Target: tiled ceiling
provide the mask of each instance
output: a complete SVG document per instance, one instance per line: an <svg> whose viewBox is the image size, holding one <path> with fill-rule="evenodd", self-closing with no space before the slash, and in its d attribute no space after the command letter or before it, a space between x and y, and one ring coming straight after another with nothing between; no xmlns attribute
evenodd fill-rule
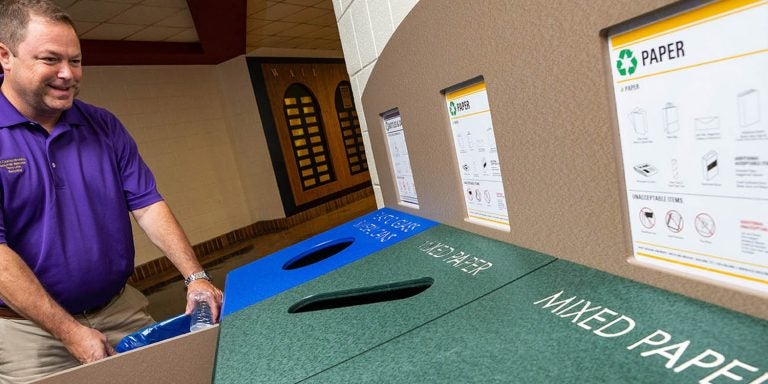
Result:
<svg viewBox="0 0 768 384"><path fill-rule="evenodd" d="M79 35L84 41L84 51L88 48L97 53L109 41L121 43L112 45L116 50L141 49L140 42L153 43L152 49L160 49L156 43L165 43L167 47L189 51L194 49L194 44L201 46L200 50L217 45L221 45L219 41L236 41L230 33L239 29L221 28L222 17L234 23L245 19L245 36L238 36L245 46L235 48L243 54L261 48L291 48L341 51L341 46L333 8L332 0L230 0L226 1L202 0L121 0L52 0L69 12L76 25ZM214 16L208 14L220 8L221 14ZM246 1L247 5L243 15L240 6ZM205 33L201 32L201 24L207 24ZM122 64L110 58L110 64ZM142 64L135 59L129 64ZM218 17L218 21L208 21L214 17ZM86 55L87 59L95 55Z"/></svg>
<svg viewBox="0 0 768 384"><path fill-rule="evenodd" d="M248 0L247 33L246 37L247 53L260 47L341 50L340 40L333 8L332 0L277 0L273 1L255 0Z"/></svg>
<svg viewBox="0 0 768 384"><path fill-rule="evenodd" d="M198 37L194 27L194 23L186 0L53 0L60 6L66 9L75 22L78 33L82 39L101 40L159 41L178 42L198 42Z"/></svg>

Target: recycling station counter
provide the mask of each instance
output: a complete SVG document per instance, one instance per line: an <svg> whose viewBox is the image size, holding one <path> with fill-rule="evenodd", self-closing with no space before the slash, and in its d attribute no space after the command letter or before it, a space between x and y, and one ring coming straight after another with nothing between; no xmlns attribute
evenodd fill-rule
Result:
<svg viewBox="0 0 768 384"><path fill-rule="evenodd" d="M439 225L332 272L226 317L221 325L214 383L289 383L297 382L350 359L426 324L497 289L554 260L554 258L443 225Z"/></svg>
<svg viewBox="0 0 768 384"><path fill-rule="evenodd" d="M194 383L373 382L541 382L768 383L768 321L759 319L513 245L390 210L379 210L233 271L226 280L227 311L219 326L168 340L48 377L40 383L159 383L176 382ZM310 256L324 244L332 246L336 253ZM344 249L335 246L340 238L356 239ZM394 226L412 229L406 233L388 232ZM291 270L285 265L303 264ZM378 244L365 242L379 237Z"/></svg>
<svg viewBox="0 0 768 384"><path fill-rule="evenodd" d="M306 383L401 383L408 382L501 383L753 383L768 383L768 322L562 260L557 260L471 303L356 356L342 364L330 367L310 378Z"/></svg>
<svg viewBox="0 0 768 384"><path fill-rule="evenodd" d="M630 280L440 224L399 243L231 315L222 321L214 375L214 383L373 382L605 382L714 383L745 382L754 384L768 382L768 322Z"/></svg>

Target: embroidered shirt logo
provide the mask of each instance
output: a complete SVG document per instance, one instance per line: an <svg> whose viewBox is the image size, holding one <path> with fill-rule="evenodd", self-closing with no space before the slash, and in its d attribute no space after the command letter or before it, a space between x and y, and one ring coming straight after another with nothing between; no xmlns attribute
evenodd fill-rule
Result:
<svg viewBox="0 0 768 384"><path fill-rule="evenodd" d="M26 167L27 163L27 159L22 157L6 159L0 159L0 169L3 169L9 173L7 174L12 174L19 173L23 172Z"/></svg>

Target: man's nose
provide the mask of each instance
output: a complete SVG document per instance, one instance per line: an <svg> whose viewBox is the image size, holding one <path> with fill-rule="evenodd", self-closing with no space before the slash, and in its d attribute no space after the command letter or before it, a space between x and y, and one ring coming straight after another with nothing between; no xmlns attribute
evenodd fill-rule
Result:
<svg viewBox="0 0 768 384"><path fill-rule="evenodd" d="M71 64L65 61L64 61L60 64L58 72L58 77L62 79L70 79L74 76L74 72L75 70Z"/></svg>

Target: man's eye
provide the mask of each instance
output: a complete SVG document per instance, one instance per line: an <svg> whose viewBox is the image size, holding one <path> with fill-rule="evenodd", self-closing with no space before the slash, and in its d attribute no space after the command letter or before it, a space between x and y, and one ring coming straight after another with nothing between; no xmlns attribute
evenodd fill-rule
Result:
<svg viewBox="0 0 768 384"><path fill-rule="evenodd" d="M46 63L54 63L58 62L58 59L54 57L43 57L42 60L43 61Z"/></svg>
<svg viewBox="0 0 768 384"><path fill-rule="evenodd" d="M74 66L80 66L82 61L81 59L72 59L71 61L70 59L70 64Z"/></svg>

